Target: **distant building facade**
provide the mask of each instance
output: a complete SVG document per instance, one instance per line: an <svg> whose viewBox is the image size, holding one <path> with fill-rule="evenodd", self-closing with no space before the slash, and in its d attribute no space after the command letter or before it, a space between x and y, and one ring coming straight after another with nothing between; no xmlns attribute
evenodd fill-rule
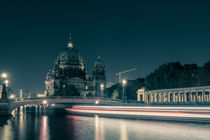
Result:
<svg viewBox="0 0 210 140"><path fill-rule="evenodd" d="M68 47L62 52L60 54L57 58L54 66L47 74L45 82L45 91L47 95L47 96L56 95L62 96L69 95L69 92L76 89L80 94L82 96L103 96L102 93L102 89L106 87L106 83L105 66L103 62L100 57L98 57L94 65L93 71L93 75L92 76L88 76L85 64L79 52L73 46L73 45L72 41L70 36L70 40L68 44ZM70 90L65 90L69 86L74 88Z"/></svg>
<svg viewBox="0 0 210 140"><path fill-rule="evenodd" d="M2 94L3 88L2 84L0 82L0 100L2 98Z"/></svg>
<svg viewBox="0 0 210 140"><path fill-rule="evenodd" d="M210 86L202 86L200 87L196 87L180 88L168 89L150 90L146 90L146 88L139 89L137 92L137 101L143 102L147 104L197 104L195 103L201 104L210 103Z"/></svg>

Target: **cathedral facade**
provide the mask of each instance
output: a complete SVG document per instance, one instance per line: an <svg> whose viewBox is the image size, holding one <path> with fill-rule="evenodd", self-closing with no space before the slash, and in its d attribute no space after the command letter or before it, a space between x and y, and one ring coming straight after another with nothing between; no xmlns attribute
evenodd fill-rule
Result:
<svg viewBox="0 0 210 140"><path fill-rule="evenodd" d="M46 77L45 84L45 91L48 97L49 96L104 96L103 91L106 86L105 66L103 62L99 56L94 64L92 77L91 75L90 77L87 73L85 64L79 52L74 48L70 35L70 42L69 40L68 46L64 51L60 53L56 60L53 68L49 70Z"/></svg>

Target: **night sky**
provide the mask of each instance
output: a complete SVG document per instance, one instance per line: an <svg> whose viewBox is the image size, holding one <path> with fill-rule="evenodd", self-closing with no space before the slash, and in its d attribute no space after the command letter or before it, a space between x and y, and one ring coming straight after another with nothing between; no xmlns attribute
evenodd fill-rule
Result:
<svg viewBox="0 0 210 140"><path fill-rule="evenodd" d="M130 79L134 79L138 77L143 77L153 71L160 65L165 63L179 61L183 64L190 63L195 63L201 66L210 59L210 2L198 0L194 1L193 0L187 1L183 0L179 1L141 0L135 1L129 0L125 1L121 0L97 0L93 1L89 0L43 0L39 1L25 0L8 0L0 3L0 62L0 72L8 72L11 86L15 92L21 88L25 90L36 92L42 92L44 89L44 82L46 74L53 65L59 53L67 47L68 40L70 31L72 33L72 37L75 49L79 50L85 61L89 74L92 74L92 68L97 56L101 56L105 63L107 72L107 82L118 82L115 73L131 68L136 67L136 71L125 75L124 78Z"/></svg>

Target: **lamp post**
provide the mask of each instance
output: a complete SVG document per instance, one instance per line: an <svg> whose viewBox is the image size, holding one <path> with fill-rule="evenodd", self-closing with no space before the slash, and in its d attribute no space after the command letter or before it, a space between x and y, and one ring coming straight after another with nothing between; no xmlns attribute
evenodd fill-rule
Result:
<svg viewBox="0 0 210 140"><path fill-rule="evenodd" d="M9 81L5 78L7 78L7 74L6 73L2 73L1 75L2 81L2 91L1 95L2 93L2 98L3 100L7 100L8 99L7 94L7 88Z"/></svg>
<svg viewBox="0 0 210 140"><path fill-rule="evenodd" d="M101 93L101 97L103 97L104 88L104 84L101 84L100 87Z"/></svg>
<svg viewBox="0 0 210 140"><path fill-rule="evenodd" d="M123 92L122 95L122 100L123 102L126 101L126 92L125 94L126 90L125 90L127 82L124 78L122 81Z"/></svg>

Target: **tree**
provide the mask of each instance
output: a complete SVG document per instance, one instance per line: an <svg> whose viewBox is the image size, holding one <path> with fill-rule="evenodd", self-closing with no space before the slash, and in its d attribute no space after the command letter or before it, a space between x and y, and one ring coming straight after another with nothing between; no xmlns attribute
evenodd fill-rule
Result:
<svg viewBox="0 0 210 140"><path fill-rule="evenodd" d="M111 98L114 99L118 99L119 97L119 95L118 90L114 90L114 91Z"/></svg>
<svg viewBox="0 0 210 140"><path fill-rule="evenodd" d="M145 84L148 89L159 89L170 88L179 87L179 83L178 83L180 76L181 70L182 72L182 67L180 63L178 62L174 62L176 63L170 63L161 65L161 66L152 73L147 76L146 76L145 80Z"/></svg>
<svg viewBox="0 0 210 140"><path fill-rule="evenodd" d="M202 66L199 74L198 85L203 86L205 86L210 85L210 61L209 61Z"/></svg>

